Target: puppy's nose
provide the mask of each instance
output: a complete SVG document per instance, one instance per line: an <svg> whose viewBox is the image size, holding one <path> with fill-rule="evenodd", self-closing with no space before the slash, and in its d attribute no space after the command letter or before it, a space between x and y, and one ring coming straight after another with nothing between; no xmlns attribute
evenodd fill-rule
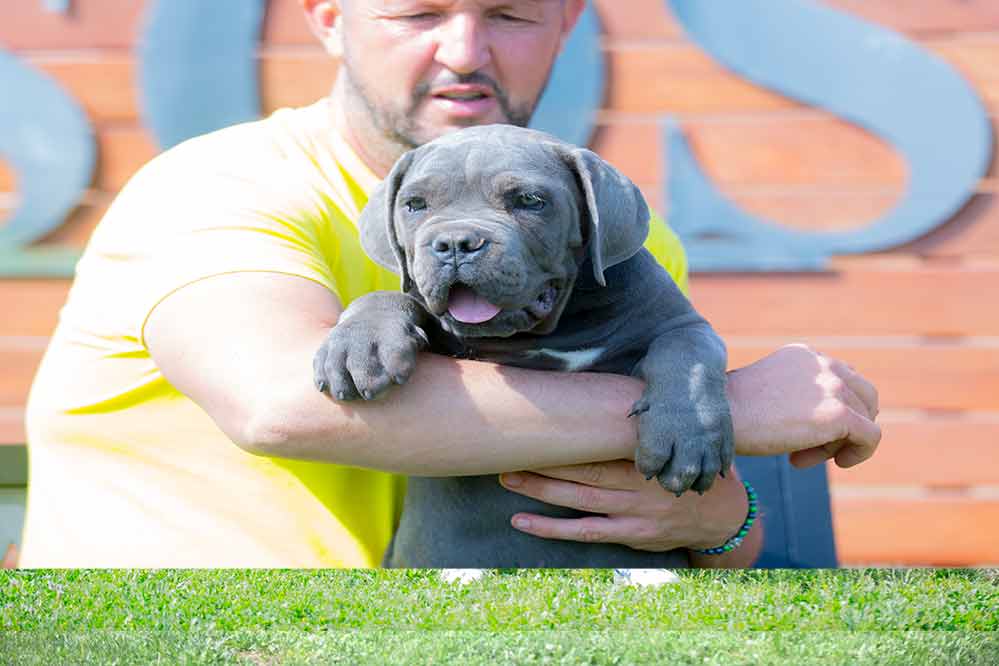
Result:
<svg viewBox="0 0 999 666"><path fill-rule="evenodd" d="M431 245L435 254L442 259L450 260L454 258L459 260L464 257L475 254L483 250L488 244L488 239L472 230L464 230L456 231L452 230L441 233L434 239Z"/></svg>

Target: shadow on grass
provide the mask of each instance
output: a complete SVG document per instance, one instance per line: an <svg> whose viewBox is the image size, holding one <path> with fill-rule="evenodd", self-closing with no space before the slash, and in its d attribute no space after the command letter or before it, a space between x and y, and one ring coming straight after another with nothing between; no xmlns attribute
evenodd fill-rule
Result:
<svg viewBox="0 0 999 666"><path fill-rule="evenodd" d="M95 631L78 633L12 632L0 637L0 660L12 666L65 663L150 664L154 663L275 665L280 664L412 664L423 663L498 664L622 664L653 663L722 665L784 663L807 664L993 664L999 662L999 640L993 632L910 631L906 632L785 631L769 632L666 631L646 630L624 631L496 631L410 630L285 631L243 630L230 632L202 631Z"/></svg>

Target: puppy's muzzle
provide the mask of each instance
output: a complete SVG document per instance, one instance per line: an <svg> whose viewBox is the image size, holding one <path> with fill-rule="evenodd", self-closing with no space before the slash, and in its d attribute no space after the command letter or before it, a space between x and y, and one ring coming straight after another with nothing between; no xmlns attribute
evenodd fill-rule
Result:
<svg viewBox="0 0 999 666"><path fill-rule="evenodd" d="M448 229L438 234L432 239L430 246L435 256L443 263L453 263L457 265L473 259L484 251L491 241L475 229Z"/></svg>

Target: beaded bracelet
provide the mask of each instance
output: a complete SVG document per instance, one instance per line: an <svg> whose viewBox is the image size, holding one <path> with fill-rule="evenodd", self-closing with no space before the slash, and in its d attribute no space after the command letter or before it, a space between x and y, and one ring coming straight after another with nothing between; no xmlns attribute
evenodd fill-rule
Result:
<svg viewBox="0 0 999 666"><path fill-rule="evenodd" d="M751 485L747 481L742 481L747 493L748 503L748 511L745 521L737 533L720 546L703 550L699 549L694 549L696 552L708 555L719 555L733 550L740 546L748 533L757 516L757 496L755 491Z"/></svg>

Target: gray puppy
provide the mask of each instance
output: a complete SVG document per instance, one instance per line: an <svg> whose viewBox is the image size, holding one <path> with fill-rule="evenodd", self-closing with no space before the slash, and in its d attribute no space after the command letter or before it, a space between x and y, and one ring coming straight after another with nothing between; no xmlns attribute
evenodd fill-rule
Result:
<svg viewBox="0 0 999 666"><path fill-rule="evenodd" d="M646 381L646 390L629 415L639 418L639 445L634 458L640 472L678 495L690 488L703 493L733 460L733 434L725 387L726 351L723 343L644 246L650 214L638 187L595 154L539 132L507 125L464 128L402 155L360 216L361 245L374 261L402 275L402 292L374 292L351 302L315 357L315 386L338 400L374 399L392 385L406 382L421 349L527 368L631 374ZM559 517L581 517L585 512L556 507L507 491L491 476L410 479L401 523L385 564L408 567L685 567L685 551L655 554L611 544L587 544L536 538L513 529L508 521L515 512L533 512Z"/></svg>

